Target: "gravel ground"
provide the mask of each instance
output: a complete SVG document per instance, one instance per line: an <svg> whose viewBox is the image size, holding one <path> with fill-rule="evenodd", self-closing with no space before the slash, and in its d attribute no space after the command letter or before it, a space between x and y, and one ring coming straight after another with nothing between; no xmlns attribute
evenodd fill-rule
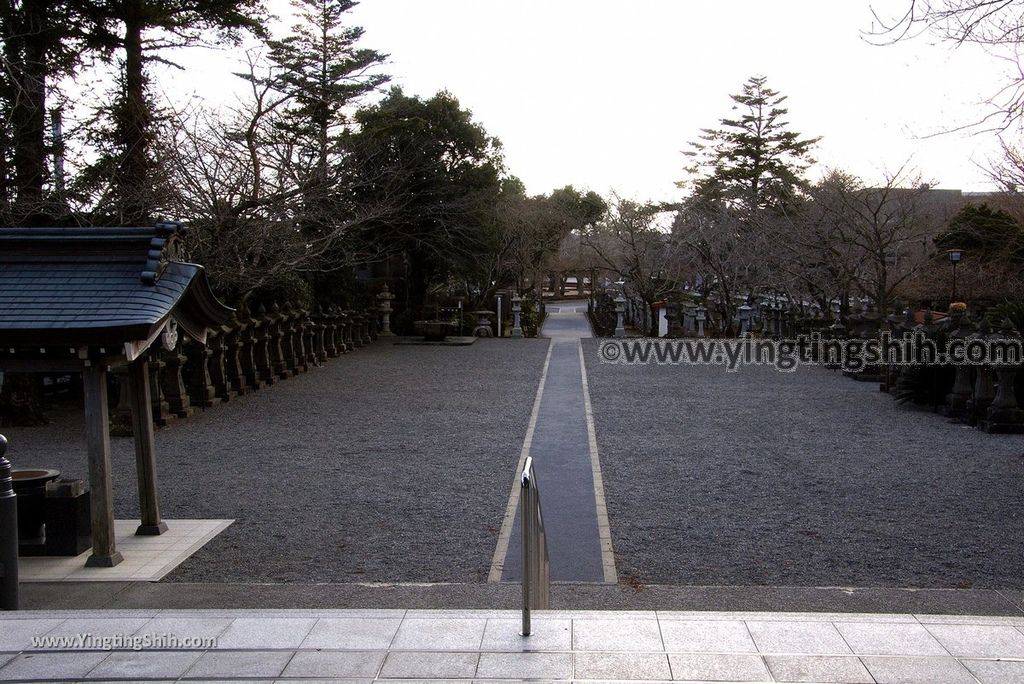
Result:
<svg viewBox="0 0 1024 684"><path fill-rule="evenodd" d="M547 340L484 340L468 347L398 346L380 342L275 386L202 413L157 432L159 480L163 515L168 518L233 518L237 521L170 575L169 581L216 582L328 582L393 581L476 582L486 578L548 345ZM5 428L15 465L57 467L68 477L88 478L80 409L73 406L44 428ZM113 438L115 513L120 519L138 516L131 439Z"/></svg>
<svg viewBox="0 0 1024 684"><path fill-rule="evenodd" d="M731 375L719 367L621 366L598 363L596 340L583 340L618 572L626 582L701 585L849 586L956 588L1024 588L1021 564L1024 540L1021 494L1024 489L1024 436L988 435L947 421L939 415L898 406L873 383L860 383L816 367L783 374L768 368L746 367Z"/></svg>

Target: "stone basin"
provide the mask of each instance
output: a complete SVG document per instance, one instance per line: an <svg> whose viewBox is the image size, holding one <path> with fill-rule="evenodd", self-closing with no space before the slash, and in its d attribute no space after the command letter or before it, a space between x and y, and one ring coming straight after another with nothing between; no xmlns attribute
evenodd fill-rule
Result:
<svg viewBox="0 0 1024 684"><path fill-rule="evenodd" d="M44 537L45 514L45 494L47 482L55 480L60 476L60 471L49 469L12 469L11 474L13 488L18 497L18 531L20 543L36 542Z"/></svg>
<svg viewBox="0 0 1024 684"><path fill-rule="evenodd" d="M431 320L414 321L414 329L428 341L443 341L447 336L455 333L457 329L458 325L449 321Z"/></svg>

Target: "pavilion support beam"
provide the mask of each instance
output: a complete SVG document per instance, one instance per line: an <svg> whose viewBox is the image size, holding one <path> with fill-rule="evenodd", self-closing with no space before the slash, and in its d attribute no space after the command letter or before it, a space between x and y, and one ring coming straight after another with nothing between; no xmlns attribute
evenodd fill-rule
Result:
<svg viewBox="0 0 1024 684"><path fill-rule="evenodd" d="M93 547L92 552L85 565L92 567L113 567L124 559L116 549L114 525L111 471L111 461L108 416L106 366L92 364L85 367L83 373L83 382L91 499L91 516Z"/></svg>
<svg viewBox="0 0 1024 684"><path fill-rule="evenodd" d="M128 369L129 389L136 459L136 465L141 516L141 523L135 535L153 536L162 534L168 529L166 523L161 519L157 483L154 430L151 407L151 390L148 363L145 357L140 357L131 363Z"/></svg>

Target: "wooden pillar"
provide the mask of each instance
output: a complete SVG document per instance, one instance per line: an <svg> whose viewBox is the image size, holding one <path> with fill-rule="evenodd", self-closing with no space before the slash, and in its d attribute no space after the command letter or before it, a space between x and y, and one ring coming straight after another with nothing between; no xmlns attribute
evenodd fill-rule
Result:
<svg viewBox="0 0 1024 684"><path fill-rule="evenodd" d="M147 360L143 356L131 363L128 370L136 460L141 523L135 534L152 536L161 534L167 530L167 526L160 516L156 468L154 429L150 413L151 396L150 377Z"/></svg>
<svg viewBox="0 0 1024 684"><path fill-rule="evenodd" d="M113 567L124 559L116 549L113 512L110 444L108 424L107 388L106 381L107 371L103 366L89 365L83 370L83 384L91 497L91 519L93 546L92 553L85 565L93 567ZM148 405L144 408L148 414Z"/></svg>

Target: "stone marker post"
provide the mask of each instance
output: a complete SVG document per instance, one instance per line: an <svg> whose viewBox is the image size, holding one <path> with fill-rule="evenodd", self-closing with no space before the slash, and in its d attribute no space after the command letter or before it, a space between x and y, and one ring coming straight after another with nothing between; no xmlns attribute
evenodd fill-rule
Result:
<svg viewBox="0 0 1024 684"><path fill-rule="evenodd" d="M621 293L615 298L616 326L614 332L614 337L620 338L625 337L624 322L624 318L626 299Z"/></svg>

